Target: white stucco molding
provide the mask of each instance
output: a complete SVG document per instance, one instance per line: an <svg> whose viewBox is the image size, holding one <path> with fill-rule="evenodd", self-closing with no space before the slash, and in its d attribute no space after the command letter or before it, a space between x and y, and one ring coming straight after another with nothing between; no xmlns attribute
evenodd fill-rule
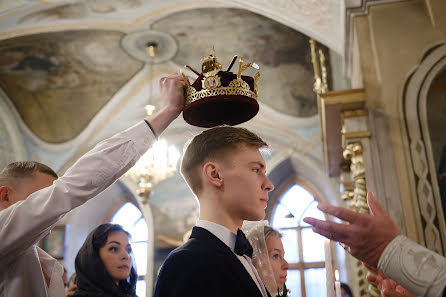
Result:
<svg viewBox="0 0 446 297"><path fill-rule="evenodd" d="M342 55L344 42L343 19L343 3L338 0L320 0L316 1L304 0L297 1L283 0L181 0L144 1L140 6L131 7L124 7L116 1L106 3L116 10L106 13L98 13L91 10L88 1L60 1L35 4L0 17L0 39L4 39L31 34L78 29L112 29L129 32L141 27L175 12L192 9L215 7L227 7L245 9L267 17L288 26L313 38L324 44L331 49ZM71 9L83 12L65 17L63 19L45 16L44 10L55 8L65 4L77 5ZM26 22L22 19L26 16L30 17ZM35 14L34 18L29 16Z"/></svg>
<svg viewBox="0 0 446 297"><path fill-rule="evenodd" d="M352 59L353 39L353 19L358 16L368 15L370 7L377 5L381 5L399 2L407 1L409 0L345 0L345 20L343 23L345 27L344 32L344 38L343 53L344 57L345 73L346 77L350 78L351 76Z"/></svg>
<svg viewBox="0 0 446 297"><path fill-rule="evenodd" d="M419 64L415 66L409 74L399 103L399 108L402 130L403 144L409 149L405 149L411 190L419 241L430 249L444 255L446 251L446 230L438 183L438 179L433 156L428 124L427 101L430 86L435 78L446 66L446 42L438 43L438 42L425 49ZM421 224L421 218L425 220L425 224Z"/></svg>

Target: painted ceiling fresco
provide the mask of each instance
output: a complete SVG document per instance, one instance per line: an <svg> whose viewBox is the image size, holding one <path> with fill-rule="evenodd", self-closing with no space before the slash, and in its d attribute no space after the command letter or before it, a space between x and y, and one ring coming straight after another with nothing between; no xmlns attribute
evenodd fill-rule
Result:
<svg viewBox="0 0 446 297"><path fill-rule="evenodd" d="M69 31L67 32L45 33L14 38L0 42L0 86L13 102L17 110L32 132L45 141L53 143L60 143L71 139L80 133L92 118L121 87L142 67L142 63L130 57L118 46L123 33L108 31Z"/></svg>
<svg viewBox="0 0 446 297"><path fill-rule="evenodd" d="M288 27L267 18L245 10L225 8L207 8L179 12L162 19L152 25L153 30L171 33L177 39L179 46L179 51L174 60L178 64L183 65L188 64L197 70L201 69L200 58L210 52L213 46L224 69L229 65L234 55L242 56L246 62L255 61L260 67L261 77L259 83L259 100L283 113L298 117L308 117L317 114L317 102L313 87L313 71L308 37ZM324 50L328 65L328 51L326 47L320 46ZM233 67L232 71L236 71L236 67Z"/></svg>
<svg viewBox="0 0 446 297"><path fill-rule="evenodd" d="M52 143L62 143L75 137L84 129L94 116L132 76L142 68L143 63L134 59L123 50L120 43L125 33L113 31L91 30L75 30L60 32L35 34L0 41L0 86L12 101L23 119L33 133L43 140ZM283 113L298 117L310 117L317 113L316 97L313 91L313 72L308 37L292 29L267 18L245 10L225 8L202 8L174 13L153 23L150 29L173 35L178 44L178 53L172 60L180 66L188 64L200 70L200 58L214 47L221 63L226 68L235 54L243 57L245 62L253 61L260 65L259 100ZM21 20L45 17L69 17L82 9L73 5L64 7L60 6L28 16ZM103 2L91 3L83 8L108 11L105 6L116 9L117 5L138 6L139 1L109 2L108 6ZM328 50L322 46L324 50L328 60ZM147 29L147 23L143 25Z"/></svg>
<svg viewBox="0 0 446 297"><path fill-rule="evenodd" d="M36 21L44 19L77 19L87 17L91 13L106 14L115 12L119 10L138 7L143 3L139 0L89 0L85 1L64 4L51 8L27 14L18 21L19 25L21 23Z"/></svg>

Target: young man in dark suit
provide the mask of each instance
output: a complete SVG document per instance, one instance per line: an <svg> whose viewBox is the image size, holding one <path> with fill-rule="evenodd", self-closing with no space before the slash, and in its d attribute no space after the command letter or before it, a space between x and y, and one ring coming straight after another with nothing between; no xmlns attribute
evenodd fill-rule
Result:
<svg viewBox="0 0 446 297"><path fill-rule="evenodd" d="M194 137L185 152L181 166L182 175L198 199L200 207L200 218L193 230L189 240L182 246L174 250L167 258L159 274L155 290L155 297L198 296L221 296L227 297L243 296L270 297L251 262L252 248L240 230L244 220L257 221L264 218L269 193L274 187L266 175L265 161L258 149L268 146L263 140L247 129L226 126L209 129Z"/></svg>

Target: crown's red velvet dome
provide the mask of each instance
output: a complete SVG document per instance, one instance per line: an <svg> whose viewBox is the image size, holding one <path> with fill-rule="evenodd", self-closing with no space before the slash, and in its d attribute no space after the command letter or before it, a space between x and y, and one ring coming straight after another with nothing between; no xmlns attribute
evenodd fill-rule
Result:
<svg viewBox="0 0 446 297"><path fill-rule="evenodd" d="M253 78L249 76L241 76L242 82L237 81L237 75L231 72L225 71L219 71L215 77L220 80L221 85L212 89L203 89L203 82L206 78L201 74L192 85L188 87L186 99L186 105L183 111L183 116L186 122L192 125L207 128L222 125L236 125L248 121L258 113L259 107L257 100L256 101L257 93L255 83Z"/></svg>

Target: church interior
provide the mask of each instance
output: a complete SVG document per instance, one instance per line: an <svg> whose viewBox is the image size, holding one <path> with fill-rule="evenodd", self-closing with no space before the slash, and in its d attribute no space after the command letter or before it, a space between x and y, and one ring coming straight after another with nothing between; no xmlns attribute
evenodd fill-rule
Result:
<svg viewBox="0 0 446 297"><path fill-rule="evenodd" d="M0 2L0 169L17 160L34 160L52 167L60 176L84 154L99 142L140 121L149 113L161 106L158 82L165 75L181 72L195 80L197 76L192 69L201 69L201 57L213 52L225 69L236 55L259 66L259 112L255 117L239 126L248 128L263 138L270 147L264 156L268 175L275 187L269 196L265 219L281 232L289 268L287 284L293 297L326 296L326 264L325 239L314 233L302 219L308 215L332 221L315 208L319 200L365 213L370 212L365 199L367 191L372 190L379 201L408 238L442 255L446 255L446 120L446 0L64 0L15 0ZM151 296L158 271L168 253L185 242L199 215L198 202L178 171L184 146L192 136L206 129L189 125L180 115L161 136L159 146L152 149L126 174L99 195L66 215L40 243L41 247L63 263L69 276L74 273L74 259L86 236L99 224L109 222L119 223L132 234L132 242L139 278L137 289L138 296ZM334 242L331 246L334 267L338 270L340 280L351 287L354 296L380 296L365 279L367 270ZM140 180L153 183L150 188L143 188ZM246 73L253 76L257 70L249 68Z"/></svg>

